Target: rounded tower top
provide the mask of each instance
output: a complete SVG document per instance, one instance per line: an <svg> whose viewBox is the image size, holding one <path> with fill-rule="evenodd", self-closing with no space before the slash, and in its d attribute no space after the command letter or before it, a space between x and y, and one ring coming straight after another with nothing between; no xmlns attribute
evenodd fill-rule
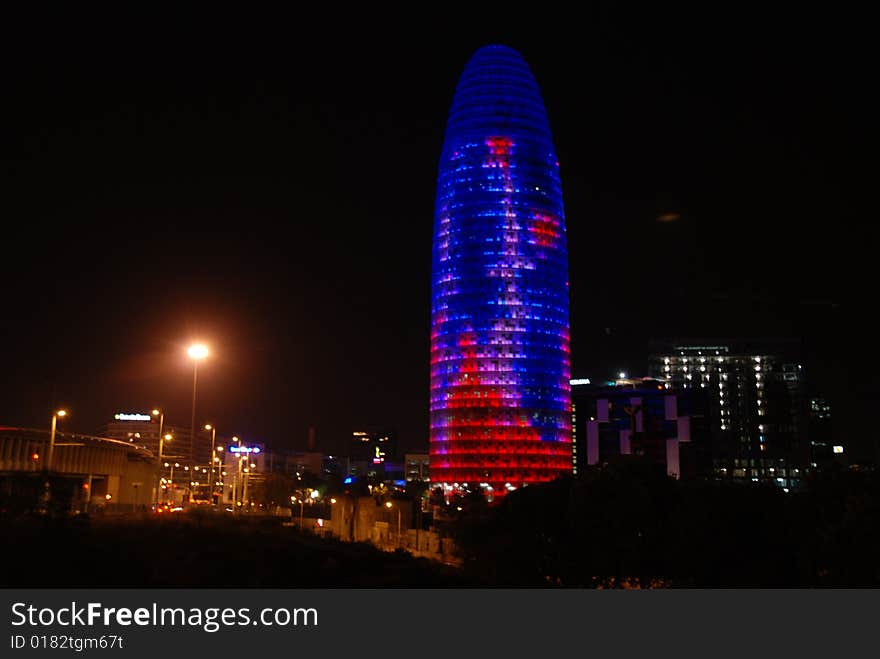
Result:
<svg viewBox="0 0 880 659"><path fill-rule="evenodd" d="M481 137L511 130L524 132L542 140L552 143L549 124L538 85L526 61L515 49L502 45L488 45L477 49L466 65L456 89L446 128L446 148L458 138Z"/></svg>

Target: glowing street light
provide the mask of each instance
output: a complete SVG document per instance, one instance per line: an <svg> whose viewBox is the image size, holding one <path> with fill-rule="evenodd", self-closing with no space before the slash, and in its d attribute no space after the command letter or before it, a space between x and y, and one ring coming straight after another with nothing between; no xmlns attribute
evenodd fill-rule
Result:
<svg viewBox="0 0 880 659"><path fill-rule="evenodd" d="M211 449L211 463L210 468L211 472L209 481L210 485L210 494L211 504L215 506L214 497L214 467L215 457L214 455L215 451L216 427L211 424L205 424L204 429L212 432Z"/></svg>
<svg viewBox="0 0 880 659"><path fill-rule="evenodd" d="M49 449L47 457L46 468L48 472L52 469L55 444L56 428L58 418L64 418L67 414L66 410L61 409L54 412L52 418L51 425Z"/></svg>
<svg viewBox="0 0 880 659"><path fill-rule="evenodd" d="M187 353L190 358L193 362L193 383L192 408L190 430L189 461L192 462L194 443L196 408L197 385L198 375L198 363L208 357L209 351L206 345L199 343L195 343L188 348Z"/></svg>
<svg viewBox="0 0 880 659"><path fill-rule="evenodd" d="M209 353L209 349L203 344L193 344L188 348L187 352L188 356L194 360L199 361L203 360L207 357Z"/></svg>
<svg viewBox="0 0 880 659"><path fill-rule="evenodd" d="M159 465L162 464L163 458L164 441L170 441L172 437L170 433L163 435L164 425L164 411L156 408L151 411L152 417L159 417L158 438L159 438L158 445L157 467L156 472L157 484L155 498L155 503L158 511L160 491L159 480L161 476Z"/></svg>
<svg viewBox="0 0 880 659"><path fill-rule="evenodd" d="M401 544L401 510L400 506L397 506L398 515L397 534L397 542L398 548ZM391 501L387 501L385 505L389 509L389 513L394 506Z"/></svg>

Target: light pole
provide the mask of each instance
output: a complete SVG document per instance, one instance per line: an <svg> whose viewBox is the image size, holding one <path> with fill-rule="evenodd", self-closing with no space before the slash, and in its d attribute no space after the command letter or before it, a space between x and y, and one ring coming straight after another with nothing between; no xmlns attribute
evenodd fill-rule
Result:
<svg viewBox="0 0 880 659"><path fill-rule="evenodd" d="M164 426L164 411L157 409L153 409L151 413L153 417L159 416L159 425L158 432L160 451L160 462L161 460L161 443Z"/></svg>
<svg viewBox="0 0 880 659"><path fill-rule="evenodd" d="M256 467L256 463L248 463L249 467L244 468L244 479L243 494L242 499L243 505L247 501L249 511L249 502L247 500L248 492L249 478L250 470ZM248 456L248 462L251 458Z"/></svg>
<svg viewBox="0 0 880 659"><path fill-rule="evenodd" d="M223 497L225 483L224 479L225 473L223 469L223 462L220 457L223 453L224 450L222 446L215 447L215 454L212 455L212 465L216 464L217 476L216 480L212 480L212 501L213 499L213 493L218 485L221 490L217 496L217 503L220 503Z"/></svg>
<svg viewBox="0 0 880 659"><path fill-rule="evenodd" d="M239 484L241 476L241 455L239 452L237 455L238 458L236 468L233 477L232 501L234 514L238 514L238 504ZM241 439L235 436L231 440L236 442L239 449L241 448Z"/></svg>
<svg viewBox="0 0 880 659"><path fill-rule="evenodd" d="M397 541L396 543L398 547L400 547L401 521L401 510L399 504L397 507L398 516L397 533ZM386 502L386 506L389 510L393 507L393 503L390 501Z"/></svg>
<svg viewBox="0 0 880 659"><path fill-rule="evenodd" d="M58 418L64 418L67 414L66 410L61 409L54 412L52 417L51 426L49 448L47 458L46 467L47 471L51 471L53 464L56 430L57 422Z"/></svg>
<svg viewBox="0 0 880 659"><path fill-rule="evenodd" d="M165 438L170 440L171 435L163 436L164 424L164 411L157 409L153 409L151 413L154 417L159 416L158 441L158 454L156 464L156 482L155 503L158 508L161 485L161 467L163 460L163 447Z"/></svg>
<svg viewBox="0 0 880 659"><path fill-rule="evenodd" d="M170 442L173 438L172 433L165 433L164 435L160 435L159 442L159 457L157 461L157 479L156 496L156 504L158 509L160 491L161 487L161 481L160 466L162 463L164 456L164 442ZM169 463L164 463L165 468L169 466Z"/></svg>
<svg viewBox="0 0 880 659"><path fill-rule="evenodd" d="M190 431L189 462L194 465L193 454L195 439L195 426L196 404L198 373L198 364L208 356L209 352L208 348L204 344L196 343L190 346L187 351L188 356L193 360L193 383L192 406Z"/></svg>
<svg viewBox="0 0 880 659"><path fill-rule="evenodd" d="M210 430L212 434L211 445L210 481L209 479L210 486L210 490L209 488L211 505L214 506L214 474L215 452L216 427L211 424L206 424L204 429Z"/></svg>
<svg viewBox="0 0 880 659"><path fill-rule="evenodd" d="M294 495L291 502L300 504L300 518L299 527L301 531L303 528L303 511L304 499L301 494L299 501Z"/></svg>
<svg viewBox="0 0 880 659"><path fill-rule="evenodd" d="M167 489L171 492L170 496L171 496L173 502L173 476L174 468L180 466L179 463L168 464L170 463L164 463L165 468L170 466L170 471Z"/></svg>

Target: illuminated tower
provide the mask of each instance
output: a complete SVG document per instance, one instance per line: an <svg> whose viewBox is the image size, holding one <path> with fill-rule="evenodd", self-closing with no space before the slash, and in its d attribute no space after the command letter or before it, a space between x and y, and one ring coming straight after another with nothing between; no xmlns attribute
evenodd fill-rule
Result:
<svg viewBox="0 0 880 659"><path fill-rule="evenodd" d="M496 45L480 48L467 64L458 85L449 116L439 168L435 209L432 277L431 387L430 394L430 466L432 483L475 490L481 488L497 496L525 484L547 481L571 471L571 424L568 267L561 182L547 117L534 77L524 59L511 48Z"/></svg>

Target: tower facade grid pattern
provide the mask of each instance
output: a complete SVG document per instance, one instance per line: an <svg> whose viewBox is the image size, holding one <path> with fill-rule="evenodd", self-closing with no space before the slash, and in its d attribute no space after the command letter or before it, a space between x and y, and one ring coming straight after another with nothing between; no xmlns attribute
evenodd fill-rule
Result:
<svg viewBox="0 0 880 659"><path fill-rule="evenodd" d="M568 263L561 181L547 116L536 81L524 59L514 49L489 45L477 51L466 66L455 93L440 160L435 209L432 272L430 422L430 464L432 480L448 487L484 488L497 496L528 483L547 481L571 471L571 413Z"/></svg>

